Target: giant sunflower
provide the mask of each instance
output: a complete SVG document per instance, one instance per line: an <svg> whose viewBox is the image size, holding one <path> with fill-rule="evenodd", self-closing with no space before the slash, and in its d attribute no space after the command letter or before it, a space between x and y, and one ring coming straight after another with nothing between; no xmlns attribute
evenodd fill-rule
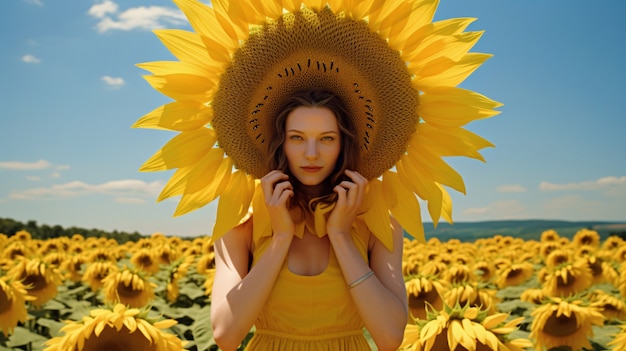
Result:
<svg viewBox="0 0 626 351"><path fill-rule="evenodd" d="M137 308L144 307L155 298L154 289L156 285L148 280L141 271L135 271L125 268L117 272L110 274L102 280L105 299L105 303L121 303L130 307Z"/></svg>
<svg viewBox="0 0 626 351"><path fill-rule="evenodd" d="M185 342L180 340L176 335L162 331L178 323L174 320L169 319L158 321L148 318L147 311L143 311L133 308L128 308L122 304L117 304L111 309L106 308L90 310L90 315L77 322L69 322L60 329L65 335L52 338L47 341L45 351L89 351L122 350L145 351L183 351Z"/></svg>
<svg viewBox="0 0 626 351"><path fill-rule="evenodd" d="M412 349L427 351L454 350L462 350L499 351L503 350L514 351L521 351L533 345L528 340L520 339L511 339L510 335L525 318L521 317L507 321L508 314L500 313L490 315L485 311L480 310L479 308L466 306L462 307L457 304L453 307L446 305L442 311L430 312L426 321L417 321L420 330L419 341L420 346ZM405 338L411 340L410 335L405 330ZM414 335L414 328L407 330ZM406 342L401 346L405 347L409 346Z"/></svg>
<svg viewBox="0 0 626 351"><path fill-rule="evenodd" d="M23 284L29 295L35 297L31 302L35 307L39 307L57 295L58 290L58 286L62 284L62 280L60 274L41 259L35 258L30 259L24 258L15 266L9 271L8 275L13 278L19 281Z"/></svg>
<svg viewBox="0 0 626 351"><path fill-rule="evenodd" d="M3 275L0 279L0 329L6 337L7 335L12 333L18 322L25 322L28 317L26 306L26 301L31 301L35 299L35 297L29 295L23 285L20 282Z"/></svg>
<svg viewBox="0 0 626 351"><path fill-rule="evenodd" d="M574 297L564 299L557 297L553 297L546 300L544 304L536 308L531 314L533 318L530 336L534 341L534 345L536 350L550 349L560 347L569 347L573 350L591 349L591 345L588 338L593 335L592 325L601 326L604 322L604 317L597 309Z"/></svg>
<svg viewBox="0 0 626 351"><path fill-rule="evenodd" d="M493 144L464 128L470 122L496 115L501 104L458 85L492 55L469 52L482 35L482 31L465 31L475 19L461 18L432 22L439 1L433 0L388 1L384 0L352 1L287 0L213 1L211 7L194 0L173 0L190 21L193 31L170 29L154 31L157 36L178 60L143 63L137 66L150 72L145 78L152 87L173 100L140 118L132 127L170 130L179 133L141 166L140 171L159 171L176 169L157 200L181 196L175 216L193 211L219 198L216 221L212 236L215 240L243 220L252 204L255 215L255 227L265 231L270 222L258 202L260 195L255 180L266 174L264 138L257 130L271 124L254 117L257 112L270 114L275 103L273 96L295 89L290 78L300 72L307 82L339 82L342 91L364 111L354 118L363 118L359 138L362 142L361 158L364 168L358 170L370 180L366 202L368 209L362 216L372 231L388 248L392 244L388 212L396 218L407 232L424 240L418 197L427 202L430 216L436 226L441 217L451 222L451 200L445 186L465 194L465 186L462 178L442 157L461 156L484 160L479 151ZM404 118L388 112L401 106ZM280 82L290 89L273 89L273 82Z"/></svg>

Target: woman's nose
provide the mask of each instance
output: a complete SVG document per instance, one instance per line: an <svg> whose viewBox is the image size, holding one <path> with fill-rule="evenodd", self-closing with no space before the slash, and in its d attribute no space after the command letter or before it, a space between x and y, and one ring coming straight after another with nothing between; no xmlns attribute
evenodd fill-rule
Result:
<svg viewBox="0 0 626 351"><path fill-rule="evenodd" d="M307 146L305 156L310 159L313 158L317 158L319 155L318 147L317 142L316 140L312 140L307 143Z"/></svg>

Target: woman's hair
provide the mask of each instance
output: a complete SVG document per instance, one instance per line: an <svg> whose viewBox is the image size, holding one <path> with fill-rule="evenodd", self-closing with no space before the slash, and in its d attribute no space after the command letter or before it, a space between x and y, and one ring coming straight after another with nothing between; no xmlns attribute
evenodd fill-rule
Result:
<svg viewBox="0 0 626 351"><path fill-rule="evenodd" d="M314 194L295 178L290 176L290 181L294 189L294 195L290 202L290 208L295 209L300 208L302 218L307 210L314 210L319 203L328 205L336 201L337 195L332 189L345 178L345 169L353 170L358 169L359 155L359 148L356 138L355 129L345 104L335 93L322 88L311 88L294 93L283 105L278 111L275 121L273 136L269 144L270 160L270 170L280 170L291 176L287 158L284 152L283 147L286 137L286 120L290 113L298 107L316 107L329 109L337 119L340 135L341 150L333 171L321 185L321 190Z"/></svg>

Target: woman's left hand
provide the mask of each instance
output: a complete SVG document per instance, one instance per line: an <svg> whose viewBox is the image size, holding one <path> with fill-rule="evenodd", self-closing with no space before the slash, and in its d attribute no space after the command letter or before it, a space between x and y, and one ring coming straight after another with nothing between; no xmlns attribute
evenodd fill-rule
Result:
<svg viewBox="0 0 626 351"><path fill-rule="evenodd" d="M334 190L338 196L335 207L330 214L327 220L326 226L327 232L330 236L337 233L350 234L351 227L362 206L368 184L368 180L356 171L346 170L345 173L352 181L343 180L339 185L335 186Z"/></svg>

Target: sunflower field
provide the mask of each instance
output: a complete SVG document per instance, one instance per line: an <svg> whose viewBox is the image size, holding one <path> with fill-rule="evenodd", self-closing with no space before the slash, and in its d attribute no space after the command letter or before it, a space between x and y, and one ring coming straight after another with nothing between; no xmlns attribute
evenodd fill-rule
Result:
<svg viewBox="0 0 626 351"><path fill-rule="evenodd" d="M582 229L571 238L563 237L552 229L542 232L540 240L527 240L499 235L466 243L455 239L442 242L434 238L424 243L405 238L403 267L411 316L401 350L605 350L626 351L626 243L615 235L602 241L597 231ZM214 253L210 237L183 239L158 233L122 244L112 239L90 237L86 238L79 234L51 239L35 239L25 230L9 236L0 233L0 350L156 350L219 350L213 340L210 319L210 302L214 268Z"/></svg>

